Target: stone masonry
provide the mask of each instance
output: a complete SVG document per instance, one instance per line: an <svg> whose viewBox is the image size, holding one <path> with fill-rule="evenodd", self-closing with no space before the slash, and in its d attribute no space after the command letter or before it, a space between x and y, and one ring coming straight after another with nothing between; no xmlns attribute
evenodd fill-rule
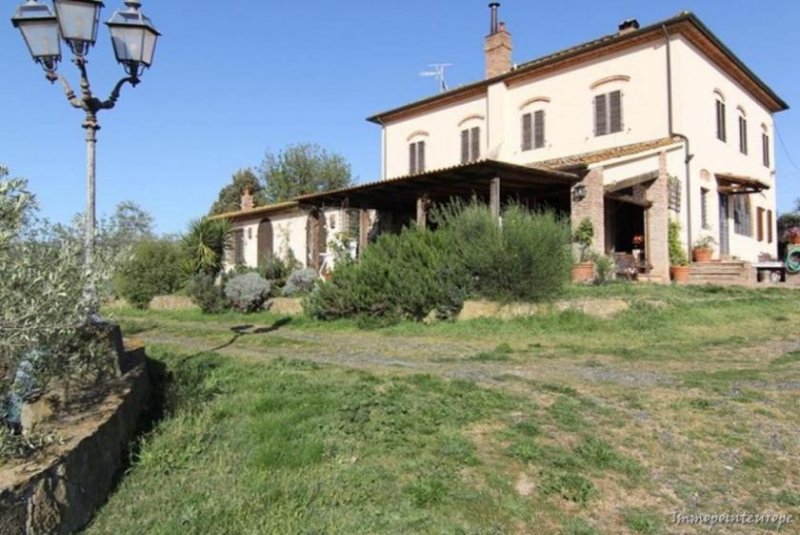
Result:
<svg viewBox="0 0 800 535"><path fill-rule="evenodd" d="M605 253L605 218L604 199L603 168L597 168L590 171L574 188L583 185L587 191L584 199L580 201L571 200L571 223L574 231L582 220L588 217L592 223L594 231L593 250L600 253Z"/></svg>
<svg viewBox="0 0 800 535"><path fill-rule="evenodd" d="M669 213L668 204L668 178L666 153L662 151L659 155L659 172L657 180L651 184L647 190L646 197L653 205L646 211L647 237L646 249L649 263L653 266L651 274L657 277L661 277L664 282L669 281L669 259L668 236Z"/></svg>

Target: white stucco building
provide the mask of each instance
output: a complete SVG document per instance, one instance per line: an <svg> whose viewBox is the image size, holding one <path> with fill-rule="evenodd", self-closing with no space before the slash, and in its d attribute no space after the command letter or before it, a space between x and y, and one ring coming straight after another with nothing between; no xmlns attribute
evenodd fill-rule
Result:
<svg viewBox="0 0 800 535"><path fill-rule="evenodd" d="M668 280L667 226L670 220L680 221L687 252L696 239L709 235L717 242L716 258L737 258L751 263L777 254L773 115L789 107L694 15L687 12L642 28L636 20L625 21L613 33L532 61L514 64L511 33L497 19L498 4L492 4L491 30L485 41L486 79L370 116L382 131L382 180L330 193L300 197L300 203L323 210L345 207L362 210L362 220L372 225L377 219L382 229L393 229L414 220L423 225L428 203L474 195L490 201L496 210L505 199L553 208L571 216L574 225L588 216L595 228L595 249L602 252L632 251L634 237L644 237L646 257L656 275ZM286 243L297 252L308 242L302 216L297 214ZM368 232L362 228L359 242L365 246Z"/></svg>

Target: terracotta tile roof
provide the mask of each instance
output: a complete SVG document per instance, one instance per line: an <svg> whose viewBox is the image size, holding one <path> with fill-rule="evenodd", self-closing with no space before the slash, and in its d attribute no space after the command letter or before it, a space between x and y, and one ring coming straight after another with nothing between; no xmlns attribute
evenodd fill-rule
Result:
<svg viewBox="0 0 800 535"><path fill-rule="evenodd" d="M285 210L289 208L293 208L298 206L297 201L288 201L284 202L261 206L248 210L242 210L224 213L208 217L212 220L221 219L239 219L262 215L266 215Z"/></svg>
<svg viewBox="0 0 800 535"><path fill-rule="evenodd" d="M681 138L675 137L668 137L649 141L626 145L595 151L578 154L542 161L530 163L528 167L551 169L561 169L584 166L622 157L633 155L682 142Z"/></svg>

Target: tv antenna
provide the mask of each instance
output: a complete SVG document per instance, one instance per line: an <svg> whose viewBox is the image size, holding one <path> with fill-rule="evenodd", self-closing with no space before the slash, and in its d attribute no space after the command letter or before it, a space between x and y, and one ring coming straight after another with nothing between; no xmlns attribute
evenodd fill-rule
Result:
<svg viewBox="0 0 800 535"><path fill-rule="evenodd" d="M449 90L445 79L445 69L453 65L450 63L439 63L435 64L429 64L430 70L420 72L418 76L425 77L435 77L440 93Z"/></svg>

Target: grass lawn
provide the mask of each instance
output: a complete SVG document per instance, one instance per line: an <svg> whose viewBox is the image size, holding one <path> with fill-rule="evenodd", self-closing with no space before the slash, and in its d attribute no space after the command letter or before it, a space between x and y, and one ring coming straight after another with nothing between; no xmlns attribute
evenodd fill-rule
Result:
<svg viewBox="0 0 800 535"><path fill-rule="evenodd" d="M141 340L167 373L159 374L165 415L143 442L120 486L87 531L91 533L707 533L707 527L673 525L673 514L742 512L794 514L794 522L780 532L800 530L800 320L800 291L612 285L600 288L571 288L571 298L615 297L631 301L631 309L611 319L596 319L577 312L556 312L508 321L486 320L428 325L404 323L378 330L359 330L352 321L324 323L265 314L204 316L197 312L113 311L126 333ZM717 527L719 533L770 532L775 526Z"/></svg>

